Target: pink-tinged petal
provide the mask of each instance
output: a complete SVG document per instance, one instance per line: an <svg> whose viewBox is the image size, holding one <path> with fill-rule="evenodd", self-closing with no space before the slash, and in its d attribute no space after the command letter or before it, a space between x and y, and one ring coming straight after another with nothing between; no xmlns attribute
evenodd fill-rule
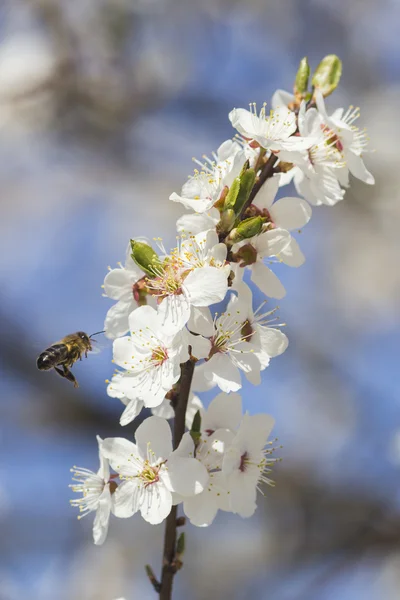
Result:
<svg viewBox="0 0 400 600"><path fill-rule="evenodd" d="M200 334L206 337L210 337L214 334L214 330L213 319L211 315L210 309L207 307L199 307L191 306L191 315L189 320L187 324L188 329L194 333Z"/></svg>
<svg viewBox="0 0 400 600"><path fill-rule="evenodd" d="M279 188L280 175L276 175L270 178L264 183L259 191L256 196L253 204L260 209L270 209Z"/></svg>
<svg viewBox="0 0 400 600"><path fill-rule="evenodd" d="M226 354L215 354L206 364L205 377L220 387L221 390L228 393L237 391L242 387L241 382L240 373L238 369Z"/></svg>
<svg viewBox="0 0 400 600"><path fill-rule="evenodd" d="M118 302L108 310L105 320L104 325L105 334L107 338L112 339L125 335L129 330L129 314L137 307L136 302L132 301L126 301L128 302L120 301Z"/></svg>
<svg viewBox="0 0 400 600"><path fill-rule="evenodd" d="M156 416L151 416L144 420L142 424L137 428L135 435L137 445L143 458L148 458L152 463L160 459L166 459L172 453L172 435L170 426L166 420Z"/></svg>
<svg viewBox="0 0 400 600"><path fill-rule="evenodd" d="M236 393L227 394L221 391L211 402L202 421L202 431L210 430L214 431L218 429L223 428L234 430L238 427L242 417L242 403L241 396Z"/></svg>
<svg viewBox="0 0 400 600"><path fill-rule="evenodd" d="M294 197L284 197L275 202L270 210L271 217L277 226L287 230L299 229L308 223L312 214L312 210L309 204L304 200Z"/></svg>
<svg viewBox="0 0 400 600"><path fill-rule="evenodd" d="M226 272L222 269L207 266L201 268L195 269L187 276L184 282L184 286L188 293L192 305L200 307L205 307L223 300L226 294L228 287L227 276Z"/></svg>
<svg viewBox="0 0 400 600"><path fill-rule="evenodd" d="M200 495L189 498L184 500L183 509L185 514L189 519L192 525L203 527L210 525L213 521L218 511L218 505L214 494L207 492Z"/></svg>
<svg viewBox="0 0 400 600"><path fill-rule="evenodd" d="M107 536L109 522L109 518L111 509L111 496L110 492L109 485L106 485L102 493L99 498L99 502L94 521L93 526L93 537L95 545L99 545L103 544Z"/></svg>
<svg viewBox="0 0 400 600"><path fill-rule="evenodd" d="M359 156L349 151L346 155L347 165L352 175L367 184L372 185L376 182L373 176L367 169L365 165L361 156Z"/></svg>
<svg viewBox="0 0 400 600"><path fill-rule="evenodd" d="M279 254L279 259L287 265L291 267L298 267L302 265L305 261L305 257L300 248L295 238L292 238L290 244L286 247L284 251Z"/></svg>
<svg viewBox="0 0 400 600"><path fill-rule="evenodd" d="M138 498L140 498L141 493L139 480L138 479L124 481L120 484L119 484L113 496L113 514L119 518L129 518L139 510L139 505Z"/></svg>
<svg viewBox="0 0 400 600"><path fill-rule="evenodd" d="M199 494L203 491L207 484L209 479L208 473L204 465L199 461L193 458L182 457L174 452L168 460L167 465L169 484L173 491L183 496L187 497Z"/></svg>
<svg viewBox="0 0 400 600"><path fill-rule="evenodd" d="M125 475L136 475L140 469L136 464L135 459L139 458L137 446L125 438L105 438L102 443L102 451L104 456L108 459L111 466L117 473Z"/></svg>
<svg viewBox="0 0 400 600"><path fill-rule="evenodd" d="M284 287L276 275L265 265L262 262L258 261L252 267L251 281L266 295L272 298L282 299L285 296L286 292Z"/></svg>
<svg viewBox="0 0 400 600"><path fill-rule="evenodd" d="M273 109L275 109L281 106L288 107L288 105L294 101L294 94L281 89L277 89L273 95L271 101L271 105Z"/></svg>
<svg viewBox="0 0 400 600"><path fill-rule="evenodd" d="M141 515L145 520L151 524L159 524L169 515L172 505L172 499L171 492L161 484L156 483L145 488L140 508Z"/></svg>
<svg viewBox="0 0 400 600"><path fill-rule="evenodd" d="M129 401L127 405L120 418L120 425L124 426L128 424L134 420L140 413L144 405L142 400L133 399Z"/></svg>
<svg viewBox="0 0 400 600"><path fill-rule="evenodd" d="M136 278L131 272L121 268L113 269L106 275L104 282L104 293L109 297L116 300L121 300L128 301L132 296L132 285L140 278Z"/></svg>

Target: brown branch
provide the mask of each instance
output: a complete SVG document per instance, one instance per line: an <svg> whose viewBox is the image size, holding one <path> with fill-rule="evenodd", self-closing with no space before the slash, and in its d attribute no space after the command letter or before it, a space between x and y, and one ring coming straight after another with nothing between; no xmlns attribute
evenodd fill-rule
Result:
<svg viewBox="0 0 400 600"><path fill-rule="evenodd" d="M243 207L241 215L244 215L246 210L252 203L257 194L265 182L269 178L273 176L275 163L278 161L278 156L271 154L264 166L258 179L254 185L252 189L248 199Z"/></svg>
<svg viewBox="0 0 400 600"><path fill-rule="evenodd" d="M173 506L171 511L166 521L164 541L163 563L162 570L161 581L160 600L171 600L172 594L172 589L174 576L177 570L177 565L175 560L176 556L177 520L177 506ZM174 450L178 447L183 435L185 431L185 421L186 411L195 364L191 359L181 366L181 376L179 388L179 393L176 405L174 408L175 412L174 429Z"/></svg>

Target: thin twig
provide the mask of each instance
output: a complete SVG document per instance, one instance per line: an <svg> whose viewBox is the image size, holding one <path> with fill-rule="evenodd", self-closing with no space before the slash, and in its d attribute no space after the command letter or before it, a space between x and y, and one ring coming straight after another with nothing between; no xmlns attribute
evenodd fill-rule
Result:
<svg viewBox="0 0 400 600"><path fill-rule="evenodd" d="M173 506L171 511L166 521L164 541L163 564L162 568L161 581L160 600L171 600L172 594L172 589L174 576L177 570L177 566L175 561L176 555L177 523L177 507ZM195 362L190 359L181 366L181 375L178 399L174 408L175 412L174 429L174 450L178 447L185 431L185 420L186 412L194 370Z"/></svg>
<svg viewBox="0 0 400 600"><path fill-rule="evenodd" d="M248 199L243 207L241 215L244 215L246 210L252 203L254 199L264 183L268 178L272 177L273 173L274 166L278 160L278 156L271 154L264 166L258 179L254 185L252 189Z"/></svg>

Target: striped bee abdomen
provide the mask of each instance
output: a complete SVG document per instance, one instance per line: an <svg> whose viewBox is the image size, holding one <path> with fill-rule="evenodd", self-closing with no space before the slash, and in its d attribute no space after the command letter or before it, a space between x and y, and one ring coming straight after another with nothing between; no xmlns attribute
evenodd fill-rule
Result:
<svg viewBox="0 0 400 600"><path fill-rule="evenodd" d="M37 360L37 368L40 370L48 370L64 362L68 355L68 347L62 343L58 343L48 348L43 352L39 356Z"/></svg>

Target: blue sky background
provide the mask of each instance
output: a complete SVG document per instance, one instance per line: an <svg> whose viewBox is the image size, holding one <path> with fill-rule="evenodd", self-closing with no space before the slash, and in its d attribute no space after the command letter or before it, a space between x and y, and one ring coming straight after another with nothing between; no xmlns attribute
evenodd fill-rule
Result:
<svg viewBox="0 0 400 600"><path fill-rule="evenodd" d="M373 532L399 523L399 451L394 438L400 429L398 236L399 186L397 150L400 77L399 6L397 2L329 3L324 0L181 3L173 0L131 3L121 17L129 32L117 53L98 17L108 2L96 3L72 3L64 17L75 36L86 87L91 90L93 73L106 73L95 98L123 97L132 111L116 117L110 108L94 116L73 98L66 102L57 84L20 113L19 103L6 97L14 76L18 82L18 68L8 64L22 37L34 45L41 35L54 59L58 57L48 20L23 2L7 3L0 14L0 172L2 212L0 241L1 397L0 517L2 525L0 576L0 600L153 598L142 567L147 562L159 568L163 529L142 523L139 516L125 522L113 520L106 545L98 549L91 544L91 515L78 523L69 503L70 467L75 464L97 469L96 435L119 435L120 403L106 396L104 380L112 374L111 346L105 340L103 352L73 367L81 387L77 390L54 374L35 372L36 354L71 330L99 331L111 302L101 296L101 285L108 266L122 260L130 236L162 236L167 247L175 241L174 221L183 211L167 200L192 170L191 157L209 153L233 133L227 116L232 107L269 100L276 88L290 89L300 57L308 55L313 68L326 53L337 53L345 63L341 87L329 100L330 107L359 105L375 151L366 160L378 183L373 190L356 181L340 207L315 209L312 220L298 237L308 261L300 269L278 268L288 294L279 306L291 344L284 355L272 361L257 389L243 382L244 407L252 413L273 413L284 459L275 472L276 488L260 499L258 513L248 521L223 513L209 529L188 528L185 568L176 579L176 598L277 598L281 600L398 598L398 544L365 545L343 562L343 544L334 537L368 524ZM121 434L133 435L129 425ZM203 395L207 402L215 392Z"/></svg>

